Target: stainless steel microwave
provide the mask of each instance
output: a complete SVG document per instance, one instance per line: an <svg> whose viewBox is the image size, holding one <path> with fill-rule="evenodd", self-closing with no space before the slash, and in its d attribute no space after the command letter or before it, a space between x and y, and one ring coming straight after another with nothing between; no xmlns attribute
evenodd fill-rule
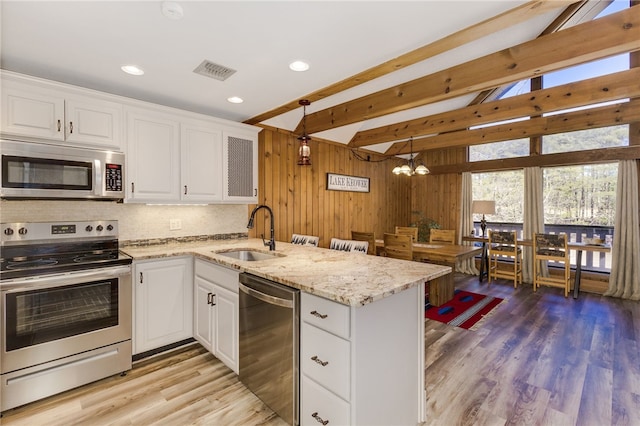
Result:
<svg viewBox="0 0 640 426"><path fill-rule="evenodd" d="M125 197L124 185L125 173L124 154L117 152L6 140L0 140L0 171L2 183L0 191L0 198L47 199L76 199L121 200Z"/></svg>

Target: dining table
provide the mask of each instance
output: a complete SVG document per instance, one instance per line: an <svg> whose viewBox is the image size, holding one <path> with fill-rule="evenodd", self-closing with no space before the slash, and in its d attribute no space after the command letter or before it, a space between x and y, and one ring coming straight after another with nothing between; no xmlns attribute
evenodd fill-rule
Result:
<svg viewBox="0 0 640 426"><path fill-rule="evenodd" d="M583 251L602 252L606 253L611 251L611 246L607 244L589 244L581 242L567 242L568 249L576 252L576 264L574 284L573 298L577 299L579 294L581 277L582 255ZM481 283L485 274L484 268L486 264L488 269L487 247L488 241L488 237L468 236L464 236L462 241L482 243L481 251L480 274L480 281ZM528 247L532 247L533 243L532 239L523 239L517 241L519 246Z"/></svg>
<svg viewBox="0 0 640 426"><path fill-rule="evenodd" d="M413 252L413 257L415 261L421 261L448 264L446 265L453 266L459 261L474 257L482 252L482 248L469 245L456 245L440 243L431 243L415 242L412 244ZM376 251L378 255L384 253L384 240L376 239Z"/></svg>
<svg viewBox="0 0 640 426"><path fill-rule="evenodd" d="M435 263L450 266L455 270L455 264L460 261L474 257L481 253L482 248L471 245L456 245L440 243L430 243L414 242L412 245L414 261ZM429 292L429 301L432 306L440 306L453 298L454 294L454 288L453 273L430 281ZM384 240L376 240L376 253L379 255L384 255Z"/></svg>

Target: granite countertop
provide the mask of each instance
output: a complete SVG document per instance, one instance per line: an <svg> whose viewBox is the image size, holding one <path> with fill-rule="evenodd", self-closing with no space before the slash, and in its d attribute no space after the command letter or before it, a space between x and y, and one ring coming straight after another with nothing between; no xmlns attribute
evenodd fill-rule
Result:
<svg viewBox="0 0 640 426"><path fill-rule="evenodd" d="M383 257L296 245L277 241L275 252L269 252L260 239L241 239L153 245L149 246L125 246L120 250L137 260L141 260L188 255L220 264L243 272L247 272L291 287L347 305L361 306L389 296L451 272L451 267L418 262L400 260ZM244 261L224 256L219 253L235 249L247 249L274 254L275 258L259 261Z"/></svg>

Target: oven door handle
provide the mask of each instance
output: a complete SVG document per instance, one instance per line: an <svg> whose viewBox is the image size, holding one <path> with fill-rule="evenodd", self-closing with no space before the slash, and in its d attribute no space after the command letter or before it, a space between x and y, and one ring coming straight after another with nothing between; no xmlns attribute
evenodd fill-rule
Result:
<svg viewBox="0 0 640 426"><path fill-rule="evenodd" d="M94 269L87 271L66 273L15 279L2 282L2 293L12 293L31 290L39 288L51 288L80 283L88 279L93 280L109 279L131 273L131 265Z"/></svg>

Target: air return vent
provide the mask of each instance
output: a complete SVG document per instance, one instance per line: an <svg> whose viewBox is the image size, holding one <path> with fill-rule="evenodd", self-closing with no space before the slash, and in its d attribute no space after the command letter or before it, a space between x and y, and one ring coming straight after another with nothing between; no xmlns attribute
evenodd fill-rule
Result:
<svg viewBox="0 0 640 426"><path fill-rule="evenodd" d="M195 73L218 80L223 81L228 78L236 72L236 70L217 64L207 60L204 60L194 71Z"/></svg>

